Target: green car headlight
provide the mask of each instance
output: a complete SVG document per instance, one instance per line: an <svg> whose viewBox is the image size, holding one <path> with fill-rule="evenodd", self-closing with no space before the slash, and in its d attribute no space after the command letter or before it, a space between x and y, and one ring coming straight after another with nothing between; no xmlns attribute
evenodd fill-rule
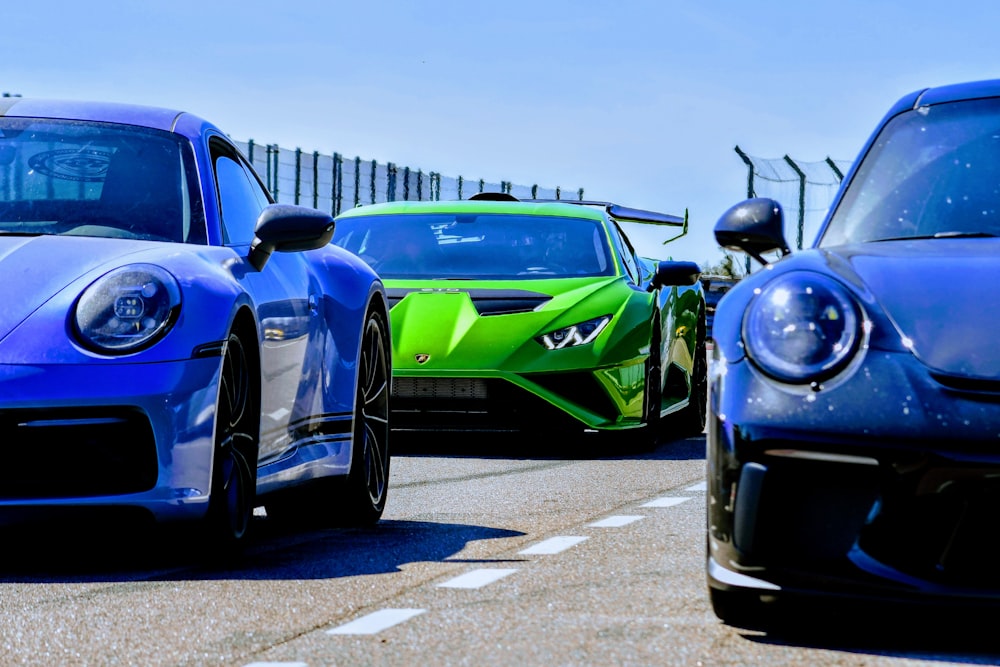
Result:
<svg viewBox="0 0 1000 667"><path fill-rule="evenodd" d="M179 284L170 273L155 265L137 264L116 269L98 279L84 290L77 302L73 315L74 327L78 337L86 347L102 353L123 354L134 352L150 346L163 337L176 320L181 301Z"/></svg>
<svg viewBox="0 0 1000 667"><path fill-rule="evenodd" d="M562 349L587 344L593 341L607 325L611 319L610 314L553 331L536 338L539 343L549 350Z"/></svg>
<svg viewBox="0 0 1000 667"><path fill-rule="evenodd" d="M797 272L785 274L762 288L748 307L744 317L742 337L749 356L760 369L777 380L790 383L806 383L831 377L845 368L860 348L864 336L863 315L857 302L839 283L819 274Z"/></svg>

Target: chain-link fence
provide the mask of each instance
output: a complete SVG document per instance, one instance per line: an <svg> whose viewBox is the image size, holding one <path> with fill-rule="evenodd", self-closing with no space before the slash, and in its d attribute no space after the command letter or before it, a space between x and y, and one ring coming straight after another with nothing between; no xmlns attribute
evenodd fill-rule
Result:
<svg viewBox="0 0 1000 667"><path fill-rule="evenodd" d="M466 199L479 192L506 192L520 199L562 199L583 200L584 192L582 188L567 191L560 188L518 185L505 181L495 183L443 175L438 172L417 170L387 162L346 158L339 153L325 154L285 149L273 144L259 144L251 140L236 143L248 157L278 202L304 205L330 212L334 215L359 205L402 200L443 200Z"/></svg>
<svg viewBox="0 0 1000 667"><path fill-rule="evenodd" d="M786 155L782 158L762 158L750 156L736 146L735 150L748 168L747 197L768 197L779 201L784 209L786 224L796 223L795 248L801 249L813 240L851 162L843 160L835 160L829 157L822 161L808 162L797 161Z"/></svg>

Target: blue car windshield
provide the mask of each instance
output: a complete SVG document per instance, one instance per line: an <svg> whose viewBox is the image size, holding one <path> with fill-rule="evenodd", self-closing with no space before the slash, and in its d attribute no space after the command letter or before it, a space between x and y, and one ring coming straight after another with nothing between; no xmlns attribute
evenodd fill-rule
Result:
<svg viewBox="0 0 1000 667"><path fill-rule="evenodd" d="M204 213L191 146L171 133L127 125L45 119L0 118L0 235L70 235L199 243L206 240Z"/></svg>
<svg viewBox="0 0 1000 667"><path fill-rule="evenodd" d="M338 219L332 242L362 257L384 278L423 279L527 279L615 275L603 227L597 221L571 217L495 214L479 214L411 214L354 216Z"/></svg>
<svg viewBox="0 0 1000 667"><path fill-rule="evenodd" d="M819 242L820 247L885 240L969 236L1000 236L1000 103L993 98L920 107L900 114L887 123L864 158L827 225Z"/></svg>

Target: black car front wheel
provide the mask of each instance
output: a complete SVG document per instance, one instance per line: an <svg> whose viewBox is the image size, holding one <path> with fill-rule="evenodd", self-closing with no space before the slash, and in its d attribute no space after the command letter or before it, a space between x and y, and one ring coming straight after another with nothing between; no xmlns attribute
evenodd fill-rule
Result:
<svg viewBox="0 0 1000 667"><path fill-rule="evenodd" d="M389 437L390 428L389 423L390 366L386 322L381 313L373 310L368 313L359 356L353 434L353 451L351 468L342 492L342 506L339 513L344 524L351 525L370 525L378 522L384 510L388 491L390 464Z"/></svg>
<svg viewBox="0 0 1000 667"><path fill-rule="evenodd" d="M245 539L252 518L255 502L257 443L257 425L259 418L256 413L255 385L251 377L251 368L240 337L234 333L229 336L224 353L217 404L211 492L206 526L209 538L218 548L225 550L235 547Z"/></svg>

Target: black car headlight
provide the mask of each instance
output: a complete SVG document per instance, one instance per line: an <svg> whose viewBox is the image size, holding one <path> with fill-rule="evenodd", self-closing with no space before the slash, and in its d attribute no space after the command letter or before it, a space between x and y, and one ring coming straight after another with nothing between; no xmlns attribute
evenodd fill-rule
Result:
<svg viewBox="0 0 1000 667"><path fill-rule="evenodd" d="M154 265L137 264L119 268L104 275L87 287L78 299L73 316L74 328L80 340L86 347L102 353L121 354L134 352L150 346L163 337L176 320L181 301L179 285L174 277L164 269Z"/></svg>
<svg viewBox="0 0 1000 667"><path fill-rule="evenodd" d="M566 327L550 332L538 337L536 341L549 350L562 349L587 344L593 341L607 325L611 319L610 315L604 316Z"/></svg>
<svg viewBox="0 0 1000 667"><path fill-rule="evenodd" d="M857 302L845 288L836 281L817 273L795 272L778 277L759 290L747 308L743 321L742 337L750 359L766 374L778 380L790 383L807 383L832 377L847 366L859 350L864 335L863 314Z"/></svg>

